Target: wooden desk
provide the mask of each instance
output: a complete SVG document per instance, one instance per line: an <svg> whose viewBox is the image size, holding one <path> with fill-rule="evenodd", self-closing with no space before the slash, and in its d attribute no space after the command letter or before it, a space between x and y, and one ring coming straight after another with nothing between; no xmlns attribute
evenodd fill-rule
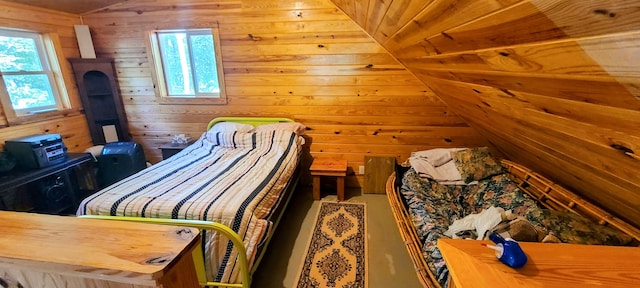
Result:
<svg viewBox="0 0 640 288"><path fill-rule="evenodd" d="M174 287L199 287L191 251L200 245L200 235L198 229L193 228L115 221L15 212L0 211L1 230L0 237L0 276L5 282L15 285L10 287Z"/></svg>
<svg viewBox="0 0 640 288"><path fill-rule="evenodd" d="M339 159L314 159L310 168L310 173L313 177L313 200L320 200L320 176L333 176L337 178L336 184L337 188L337 192L338 200L343 202L344 198L344 182L347 170L347 161Z"/></svg>
<svg viewBox="0 0 640 288"><path fill-rule="evenodd" d="M489 241L439 239L438 246L447 264L450 274L450 283L456 287L613 287L640 287L640 247L622 247L587 245L530 243L520 243L528 258L528 262L521 269L513 269L501 263L495 256L494 250L481 246L480 243L493 243Z"/></svg>

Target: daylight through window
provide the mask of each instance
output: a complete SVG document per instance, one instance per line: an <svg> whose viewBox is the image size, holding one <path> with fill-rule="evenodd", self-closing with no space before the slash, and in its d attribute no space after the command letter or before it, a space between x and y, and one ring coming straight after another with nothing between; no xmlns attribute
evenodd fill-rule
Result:
<svg viewBox="0 0 640 288"><path fill-rule="evenodd" d="M46 46L41 34L29 32L0 29L0 74L2 78L0 93L4 99L3 103L10 103L16 116L30 115L42 112L59 110L63 108L56 83L54 74L47 56Z"/></svg>
<svg viewBox="0 0 640 288"><path fill-rule="evenodd" d="M215 33L210 29L195 29L193 30L181 30L157 31L152 34L152 47L156 69L157 81L162 81L159 86L162 96L173 98L224 98L220 69L219 58L217 54Z"/></svg>

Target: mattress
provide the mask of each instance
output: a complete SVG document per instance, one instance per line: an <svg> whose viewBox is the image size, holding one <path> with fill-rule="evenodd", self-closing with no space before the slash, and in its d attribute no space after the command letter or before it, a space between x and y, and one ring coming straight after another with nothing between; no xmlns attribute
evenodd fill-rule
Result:
<svg viewBox="0 0 640 288"><path fill-rule="evenodd" d="M249 133L227 132L205 132L197 141L172 157L109 186L83 200L78 209L77 214L121 216L215 221L228 226L242 238L246 248L250 269L256 257L257 249L265 240L273 226L271 218L275 209L282 201L283 190L294 173L301 153L302 138L292 132L275 130ZM239 283L239 274L235 266L237 253L230 241L212 231L203 231L203 240L205 251L205 265L208 281Z"/></svg>

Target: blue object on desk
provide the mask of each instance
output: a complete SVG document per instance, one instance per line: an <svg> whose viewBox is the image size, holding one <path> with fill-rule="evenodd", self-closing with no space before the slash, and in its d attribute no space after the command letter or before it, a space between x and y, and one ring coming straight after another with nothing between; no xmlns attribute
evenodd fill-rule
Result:
<svg viewBox="0 0 640 288"><path fill-rule="evenodd" d="M513 268L519 268L524 266L527 261L527 257L517 241L509 238L505 239L495 232L489 235L490 240L497 244L493 247L486 246L495 250L496 250L496 257L503 263Z"/></svg>

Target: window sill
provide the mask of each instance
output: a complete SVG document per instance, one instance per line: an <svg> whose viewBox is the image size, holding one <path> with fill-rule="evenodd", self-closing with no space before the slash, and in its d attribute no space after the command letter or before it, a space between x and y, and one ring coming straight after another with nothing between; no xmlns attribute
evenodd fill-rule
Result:
<svg viewBox="0 0 640 288"><path fill-rule="evenodd" d="M7 119L10 126L13 126L26 124L45 121L50 120L80 115L81 113L80 111L73 109L64 109L66 110L61 110L45 112L38 113L31 115L20 116L12 119Z"/></svg>

